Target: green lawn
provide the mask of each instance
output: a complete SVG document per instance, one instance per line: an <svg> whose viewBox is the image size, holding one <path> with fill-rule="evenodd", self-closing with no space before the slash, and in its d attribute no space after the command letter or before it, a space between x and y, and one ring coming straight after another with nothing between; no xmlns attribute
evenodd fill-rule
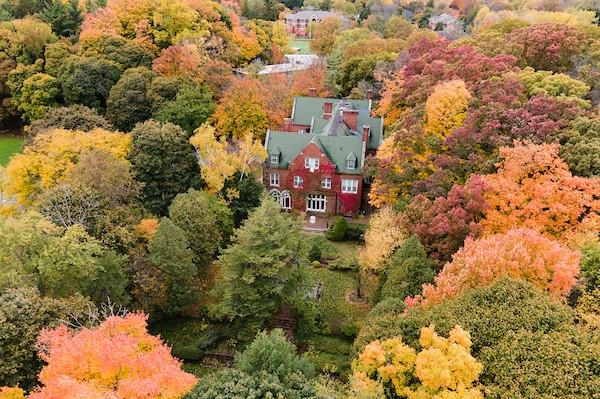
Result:
<svg viewBox="0 0 600 399"><path fill-rule="evenodd" d="M309 48L309 46L310 40L306 39L292 39L288 41L288 46L293 49L298 49L298 53L301 54L310 54L312 53Z"/></svg>
<svg viewBox="0 0 600 399"><path fill-rule="evenodd" d="M18 137L0 137L0 165L5 166L7 165L11 156L16 153L20 152L22 147L23 139Z"/></svg>

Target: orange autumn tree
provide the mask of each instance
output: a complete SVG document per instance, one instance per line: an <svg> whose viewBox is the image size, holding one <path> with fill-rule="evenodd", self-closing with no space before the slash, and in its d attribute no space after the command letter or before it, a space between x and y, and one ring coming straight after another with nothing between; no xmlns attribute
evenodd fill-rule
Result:
<svg viewBox="0 0 600 399"><path fill-rule="evenodd" d="M244 137L248 133L252 133L253 137L258 138L263 138L273 122L270 111L268 107L268 93L265 87L258 80L250 78L235 78L224 93L211 118L219 134L234 138Z"/></svg>
<svg viewBox="0 0 600 399"><path fill-rule="evenodd" d="M133 313L123 317L111 316L95 328L84 328L76 332L69 331L65 325L42 332L37 340L41 358L48 363L42 370L39 377L42 386L30 395L29 399L83 398L88 399L177 399L187 393L196 383L196 377L181 370L181 363L171 356L169 348L157 337L148 334L147 329L146 316L140 313Z"/></svg>
<svg viewBox="0 0 600 399"><path fill-rule="evenodd" d="M489 206L485 218L481 223L484 229L484 233L491 234L502 232L514 227L523 227L537 230L547 236L562 240L568 240L574 235L589 229L598 230L600 218L600 180L574 176L570 172L567 165L559 156L559 144L521 144L511 148L500 148L500 154L503 159L496 173L485 177L488 188L486 192L485 199Z"/></svg>
<svg viewBox="0 0 600 399"><path fill-rule="evenodd" d="M467 237L463 248L459 250L436 277L434 284L424 285L422 296L406 299L409 305L420 303L426 306L441 302L471 288L486 286L501 278L513 278L526 280L535 286L562 298L566 297L576 282L579 271L580 253L570 249L560 242L545 237L535 230L527 229L512 229L507 232L476 240Z"/></svg>

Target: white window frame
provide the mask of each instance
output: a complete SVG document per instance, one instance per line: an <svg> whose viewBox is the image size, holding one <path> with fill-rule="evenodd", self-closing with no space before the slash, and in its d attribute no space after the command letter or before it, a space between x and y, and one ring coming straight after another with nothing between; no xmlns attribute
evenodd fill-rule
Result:
<svg viewBox="0 0 600 399"><path fill-rule="evenodd" d="M270 157L270 163L273 164L279 164L279 155L277 154L271 154Z"/></svg>
<svg viewBox="0 0 600 399"><path fill-rule="evenodd" d="M277 187L279 187L280 183L280 178L279 173L270 173L270 186Z"/></svg>
<svg viewBox="0 0 600 399"><path fill-rule="evenodd" d="M276 189L273 189L269 191L269 193L279 204L281 200L281 195L280 191Z"/></svg>
<svg viewBox="0 0 600 399"><path fill-rule="evenodd" d="M327 209L327 199L326 195L322 194L309 194L306 199L306 210L314 212L325 213Z"/></svg>
<svg viewBox="0 0 600 399"><path fill-rule="evenodd" d="M347 162L347 169L352 170L356 169L356 165L357 161L354 159L349 159L345 162Z"/></svg>
<svg viewBox="0 0 600 399"><path fill-rule="evenodd" d="M358 192L358 188L359 184L358 180L354 179L342 179L341 182L341 189L342 193L350 193L357 194Z"/></svg>
<svg viewBox="0 0 600 399"><path fill-rule="evenodd" d="M326 189L331 189L331 178L329 177L324 177L321 181L321 188Z"/></svg>
<svg viewBox="0 0 600 399"><path fill-rule="evenodd" d="M288 210L292 208L292 201L291 194L286 190L285 190L281 192L280 203L282 209Z"/></svg>
<svg viewBox="0 0 600 399"><path fill-rule="evenodd" d="M303 179L301 176L295 175L294 178L293 182L293 186L296 188L301 188L303 185Z"/></svg>
<svg viewBox="0 0 600 399"><path fill-rule="evenodd" d="M320 166L320 162L319 158L309 157L305 157L305 168L307 169L314 170L318 170Z"/></svg>

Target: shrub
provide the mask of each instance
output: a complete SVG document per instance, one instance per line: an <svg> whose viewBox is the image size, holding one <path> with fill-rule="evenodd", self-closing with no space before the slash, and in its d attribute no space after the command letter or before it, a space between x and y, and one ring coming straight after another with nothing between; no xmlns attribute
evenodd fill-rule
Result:
<svg viewBox="0 0 600 399"><path fill-rule="evenodd" d="M328 268L331 270L344 271L352 270L356 270L358 267L356 259L347 259L342 258L338 259L331 260L328 264Z"/></svg>
<svg viewBox="0 0 600 399"><path fill-rule="evenodd" d="M268 333L264 331L259 333L254 340L247 348L244 352L236 356L235 360L236 368L246 373L253 375L262 372L278 377L283 384L286 384L288 379L294 374L299 374L307 378L311 378L314 374L314 370L311 364L303 357L297 355L295 346L287 340L281 329L276 329Z"/></svg>
<svg viewBox="0 0 600 399"><path fill-rule="evenodd" d="M317 262L321 260L322 254L321 248L318 242L314 242L309 251L308 256L308 260L312 262L317 261Z"/></svg>
<svg viewBox="0 0 600 399"><path fill-rule="evenodd" d="M327 232L326 235L327 238L332 241L343 241L346 236L348 228L348 224L344 217L338 216L335 220L334 224L331 227Z"/></svg>
<svg viewBox="0 0 600 399"><path fill-rule="evenodd" d="M524 399L553 398L561 398L580 399L597 397L600 393L600 365L597 349L587 343L585 338L573 332L553 332L549 333L525 331L509 332L495 347L483 349L479 357L486 366L480 380L486 387L486 398L493 399L516 398Z"/></svg>
<svg viewBox="0 0 600 399"><path fill-rule="evenodd" d="M176 358L181 360L190 361L196 361L201 359L202 355L202 351L195 345L189 345L185 346L174 346L172 349L172 355Z"/></svg>
<svg viewBox="0 0 600 399"><path fill-rule="evenodd" d="M401 335L404 341L413 347L418 348L419 329L433 323L441 334L447 334L454 325L460 325L471 333L473 344L473 353L477 354L484 347L494 346L510 331L526 330L533 332L548 332L560 329L574 321L574 313L570 308L526 281L502 279L489 286L470 290L454 298L428 308L416 307L409 309L405 316L399 317L403 307L394 308L389 302L372 310L372 316L368 317L354 345L355 351L360 351L368 343L376 339L383 339Z"/></svg>
<svg viewBox="0 0 600 399"><path fill-rule="evenodd" d="M286 381L287 385L292 387L287 387L275 376L264 372L254 375L250 375L241 371L233 369L225 369L200 380L200 383L189 393L184 398L189 399L254 398L275 398L298 399L317 399L314 386L305 379L302 375L294 374Z"/></svg>

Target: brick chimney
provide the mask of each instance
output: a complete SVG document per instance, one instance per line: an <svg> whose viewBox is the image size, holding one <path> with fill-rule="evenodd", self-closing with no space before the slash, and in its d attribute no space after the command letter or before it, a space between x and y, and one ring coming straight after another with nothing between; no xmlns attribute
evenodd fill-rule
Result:
<svg viewBox="0 0 600 399"><path fill-rule="evenodd" d="M316 97L317 95L317 91L315 87L311 87L310 89L309 87L309 96L312 97Z"/></svg>
<svg viewBox="0 0 600 399"><path fill-rule="evenodd" d="M357 130L358 116L358 110L348 109L343 109L342 112L342 116L343 120L349 128L355 131Z"/></svg>
<svg viewBox="0 0 600 399"><path fill-rule="evenodd" d="M373 91L372 89L368 89L367 92L367 99L371 100L373 97Z"/></svg>
<svg viewBox="0 0 600 399"><path fill-rule="evenodd" d="M292 123L292 119L288 117L283 119L283 130L287 132L289 132L291 131Z"/></svg>
<svg viewBox="0 0 600 399"><path fill-rule="evenodd" d="M363 125L363 142L368 143L370 134L370 126L366 125Z"/></svg>
<svg viewBox="0 0 600 399"><path fill-rule="evenodd" d="M327 120L331 118L332 114L333 105L332 102L325 102L323 105L323 118Z"/></svg>

